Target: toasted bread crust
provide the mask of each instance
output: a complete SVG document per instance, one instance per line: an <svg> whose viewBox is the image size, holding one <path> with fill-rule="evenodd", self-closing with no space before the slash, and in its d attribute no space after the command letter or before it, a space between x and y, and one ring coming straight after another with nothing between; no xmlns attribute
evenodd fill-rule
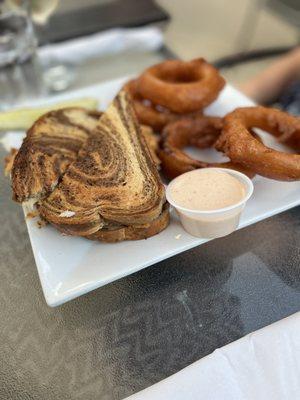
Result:
<svg viewBox="0 0 300 400"><path fill-rule="evenodd" d="M154 220L148 224L137 226L125 226L113 229L102 229L95 233L91 235L85 237L92 240L96 240L109 243L117 242L127 240L139 240L146 239L159 233L165 229L169 224L170 217L169 216L169 208L167 204L166 204L163 209L162 213Z"/></svg>
<svg viewBox="0 0 300 400"><path fill-rule="evenodd" d="M152 128L148 126L144 125L141 125L141 133L143 136L151 154L151 156L154 162L158 169L159 169L161 162L157 154L158 154L159 148L159 144L160 138L159 140L159 135L155 134Z"/></svg>

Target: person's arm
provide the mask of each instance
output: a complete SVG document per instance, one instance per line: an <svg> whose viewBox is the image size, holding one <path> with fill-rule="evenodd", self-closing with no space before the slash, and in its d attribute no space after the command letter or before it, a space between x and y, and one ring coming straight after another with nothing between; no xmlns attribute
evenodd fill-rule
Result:
<svg viewBox="0 0 300 400"><path fill-rule="evenodd" d="M288 53L259 74L239 86L241 91L258 103L263 104L269 103L276 100L282 92L289 84L298 79L300 79L300 47L299 47Z"/></svg>

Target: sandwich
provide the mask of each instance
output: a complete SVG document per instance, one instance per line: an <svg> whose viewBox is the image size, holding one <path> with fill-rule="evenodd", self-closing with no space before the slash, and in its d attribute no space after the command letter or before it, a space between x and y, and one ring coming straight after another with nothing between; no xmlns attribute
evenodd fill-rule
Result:
<svg viewBox="0 0 300 400"><path fill-rule="evenodd" d="M135 240L149 237L163 230L170 223L164 188L144 136L138 123L130 100L125 92L121 91L105 113L101 115L90 111L70 109L55 111L40 118L29 131L14 161L12 171L12 185L15 199L22 202L31 199L35 201L39 215L65 234L79 236L109 242L124 240Z"/></svg>

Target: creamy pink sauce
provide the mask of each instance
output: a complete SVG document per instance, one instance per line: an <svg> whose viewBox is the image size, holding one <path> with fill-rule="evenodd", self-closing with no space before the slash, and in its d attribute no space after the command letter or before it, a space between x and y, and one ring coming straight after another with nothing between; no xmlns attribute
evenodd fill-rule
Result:
<svg viewBox="0 0 300 400"><path fill-rule="evenodd" d="M212 169L207 169L203 170L195 170L178 177L171 188L171 196L173 200L177 205L191 210L206 211L215 210L230 206L239 203L245 197L246 193L245 187L239 180L228 173Z"/></svg>

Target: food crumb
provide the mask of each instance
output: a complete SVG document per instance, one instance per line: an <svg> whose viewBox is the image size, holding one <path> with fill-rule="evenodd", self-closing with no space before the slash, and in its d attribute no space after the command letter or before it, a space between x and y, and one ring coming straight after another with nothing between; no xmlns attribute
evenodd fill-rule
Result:
<svg viewBox="0 0 300 400"><path fill-rule="evenodd" d="M41 219L37 221L37 225L39 229L40 229L46 226L48 223L47 221Z"/></svg>
<svg viewBox="0 0 300 400"><path fill-rule="evenodd" d="M29 212L26 214L26 218L31 219L37 217L39 215L38 212L39 211L31 211L33 212Z"/></svg>
<svg viewBox="0 0 300 400"><path fill-rule="evenodd" d="M75 212L67 210L62 212L58 215L61 217L65 217L68 218L74 216L75 214Z"/></svg>
<svg viewBox="0 0 300 400"><path fill-rule="evenodd" d="M179 234L175 236L175 239L178 240L180 239L181 235L182 234Z"/></svg>
<svg viewBox="0 0 300 400"><path fill-rule="evenodd" d="M5 164L4 172L5 176L9 176L9 175L11 172L13 164L15 157L18 152L19 151L15 148L12 148L10 152L4 159L4 166Z"/></svg>

